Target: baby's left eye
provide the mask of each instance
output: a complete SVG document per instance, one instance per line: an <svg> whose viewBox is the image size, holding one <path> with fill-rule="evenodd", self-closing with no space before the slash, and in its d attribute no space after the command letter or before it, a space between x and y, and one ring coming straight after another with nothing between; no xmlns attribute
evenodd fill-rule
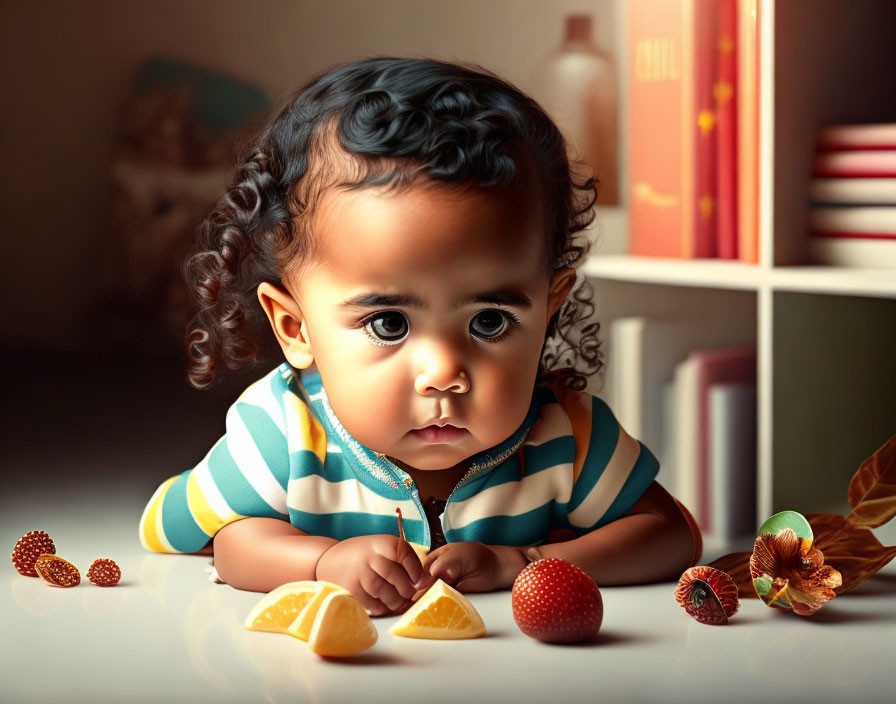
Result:
<svg viewBox="0 0 896 704"><path fill-rule="evenodd" d="M470 331L475 337L487 340L492 340L500 338L507 330L511 323L507 316L503 312L496 310L484 310L476 314L470 322Z"/></svg>

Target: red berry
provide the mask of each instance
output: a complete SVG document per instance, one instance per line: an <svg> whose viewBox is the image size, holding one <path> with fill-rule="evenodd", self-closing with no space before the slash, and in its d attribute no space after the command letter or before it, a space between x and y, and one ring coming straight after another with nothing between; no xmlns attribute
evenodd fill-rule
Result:
<svg viewBox="0 0 896 704"><path fill-rule="evenodd" d="M54 554L44 554L39 557L35 564L35 569L39 577L46 583L52 586L63 587L65 588L77 586L80 582L80 574L77 568L73 564L62 558Z"/></svg>
<svg viewBox="0 0 896 704"><path fill-rule="evenodd" d="M603 614L602 598L597 585L582 569L571 563L558 558L545 558L531 563L520 572L512 587L512 608L514 619L523 633L540 641L562 643L573 643L595 638L601 626Z"/></svg>
<svg viewBox="0 0 896 704"><path fill-rule="evenodd" d="M56 550L53 541L45 531L31 531L20 538L14 547L12 555L12 561L17 571L22 575L36 577L35 564L38 558L44 554L55 554Z"/></svg>
<svg viewBox="0 0 896 704"><path fill-rule="evenodd" d="M87 576L89 581L99 586L112 586L116 584L120 581L121 575L120 569L113 560L105 558L101 558L93 561L87 572Z"/></svg>

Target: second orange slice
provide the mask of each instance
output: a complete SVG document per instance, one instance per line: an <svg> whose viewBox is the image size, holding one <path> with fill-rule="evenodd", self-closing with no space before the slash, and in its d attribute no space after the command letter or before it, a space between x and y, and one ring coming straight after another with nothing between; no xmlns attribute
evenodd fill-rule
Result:
<svg viewBox="0 0 896 704"><path fill-rule="evenodd" d="M475 638L486 634L486 629L481 617L471 603L463 594L439 579L401 618L389 631L390 634L405 637L429 639L458 639Z"/></svg>

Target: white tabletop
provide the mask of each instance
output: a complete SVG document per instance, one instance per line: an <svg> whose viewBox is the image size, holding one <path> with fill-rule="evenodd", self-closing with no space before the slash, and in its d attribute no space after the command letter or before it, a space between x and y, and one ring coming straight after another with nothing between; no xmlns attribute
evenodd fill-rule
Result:
<svg viewBox="0 0 896 704"><path fill-rule="evenodd" d="M896 675L893 659L896 625L896 570L892 564L853 593L836 598L811 619L769 609L756 599L743 599L740 611L727 626L705 626L689 618L673 599L673 583L602 589L606 615L597 642L576 646L551 646L529 639L518 630L511 616L509 592L470 595L489 631L485 638L461 641L432 641L398 638L387 633L396 617L375 619L380 638L372 649L350 660L323 660L291 636L245 631L242 622L260 596L207 582L205 557L149 554L140 549L135 532L143 498L132 492L114 499L93 493L82 495L69 491L57 502L32 495L3 500L2 535L10 550L20 535L32 529L47 530L55 541L58 553L80 567L83 581L77 588L57 589L17 573L10 562L1 572L0 702L42 702L332 702L640 702L873 702L892 701ZM95 587L83 577L92 559L110 556L122 567L123 583L113 588ZM879 533L892 542L895 530Z"/></svg>

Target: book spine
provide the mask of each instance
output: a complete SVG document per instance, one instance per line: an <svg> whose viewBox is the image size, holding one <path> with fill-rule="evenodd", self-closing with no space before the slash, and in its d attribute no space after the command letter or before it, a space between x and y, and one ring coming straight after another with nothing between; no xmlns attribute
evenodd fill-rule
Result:
<svg viewBox="0 0 896 704"><path fill-rule="evenodd" d="M711 499L711 523L714 536L725 542L755 532L756 462L756 389L754 385L737 383L711 385L708 398L709 414L709 480Z"/></svg>
<svg viewBox="0 0 896 704"><path fill-rule="evenodd" d="M675 422L674 461L676 477L676 498L689 509L702 528L706 528L707 519L699 514L700 494L699 454L700 438L699 413L700 399L699 376L700 372L698 359L689 358L675 367L674 375L674 387L676 414Z"/></svg>
<svg viewBox="0 0 896 704"><path fill-rule="evenodd" d="M737 157L738 171L738 203L737 207L738 229L738 256L740 260L749 263L758 263L759 259L759 64L760 50L758 28L758 0L738 0L737 69L737 117L738 151Z"/></svg>
<svg viewBox="0 0 896 704"><path fill-rule="evenodd" d="M719 27L717 49L718 77L714 90L718 116L717 179L718 189L717 206L717 257L724 259L734 259L738 258L737 223L737 48L737 0L721 0L719 8Z"/></svg>
<svg viewBox="0 0 896 704"><path fill-rule="evenodd" d="M896 205L896 178L843 178L839 179L835 178L823 179L811 179L809 186L809 198L812 203L821 204L880 205Z"/></svg>
<svg viewBox="0 0 896 704"><path fill-rule="evenodd" d="M896 123L884 124L852 125L836 125L823 128L818 131L816 142L817 151L842 150L867 150L896 149Z"/></svg>
<svg viewBox="0 0 896 704"><path fill-rule="evenodd" d="M694 0L675 0L659 3L652 0L632 0L628 3L629 89L629 252L635 255L684 258L696 256L694 223L695 161L695 148L692 128L695 103L694 38Z"/></svg>
<svg viewBox="0 0 896 704"><path fill-rule="evenodd" d="M695 11L695 109L693 126L696 172L696 191L694 205L695 232L692 257L715 257L717 252L718 194L717 160L718 142L718 113L714 96L715 85L718 77L718 40L719 0L696 0Z"/></svg>
<svg viewBox="0 0 896 704"><path fill-rule="evenodd" d="M891 269L896 270L896 241L892 240L869 238L830 238L814 236L809 238L809 257L812 262L823 265L877 269Z"/></svg>
<svg viewBox="0 0 896 704"><path fill-rule="evenodd" d="M896 237L896 207L878 206L857 207L842 206L838 207L818 207L810 208L809 219L810 230L814 233L848 233L854 235L870 235L890 237Z"/></svg>
<svg viewBox="0 0 896 704"><path fill-rule="evenodd" d="M845 177L860 178L875 177L892 178L896 177L896 150L870 150L860 151L817 152L813 160L812 177Z"/></svg>

